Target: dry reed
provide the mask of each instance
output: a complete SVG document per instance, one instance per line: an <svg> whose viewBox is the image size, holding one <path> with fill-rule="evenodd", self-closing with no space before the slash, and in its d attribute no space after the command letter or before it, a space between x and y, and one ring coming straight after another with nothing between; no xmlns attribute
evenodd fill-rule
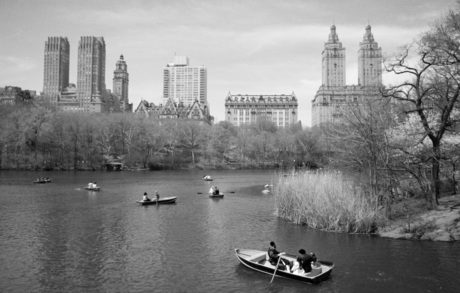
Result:
<svg viewBox="0 0 460 293"><path fill-rule="evenodd" d="M305 224L310 227L325 230L341 232L358 233L372 233L382 223L383 218L376 210L375 199L370 197L362 188L357 186L353 181L346 179L341 173L304 173L294 177L285 177L279 176L276 181L273 192L279 217L287 219L298 224Z"/></svg>

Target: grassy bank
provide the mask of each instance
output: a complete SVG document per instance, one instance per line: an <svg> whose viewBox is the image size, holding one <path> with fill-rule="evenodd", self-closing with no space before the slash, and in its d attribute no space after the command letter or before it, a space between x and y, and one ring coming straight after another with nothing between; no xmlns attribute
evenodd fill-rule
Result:
<svg viewBox="0 0 460 293"><path fill-rule="evenodd" d="M276 179L275 186L273 190L274 195L279 217L287 219L298 224L305 224L313 228L339 232L362 233L370 233L375 232L378 226L384 223L384 219L382 215L376 211L376 205L375 201L367 196L364 191L345 178L342 174L332 173L322 173L318 174L306 173L291 177L286 177L280 176Z"/></svg>

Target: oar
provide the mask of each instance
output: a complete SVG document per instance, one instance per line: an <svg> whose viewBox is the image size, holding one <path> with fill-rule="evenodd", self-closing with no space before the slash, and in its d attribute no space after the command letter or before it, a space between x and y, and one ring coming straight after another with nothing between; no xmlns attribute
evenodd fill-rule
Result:
<svg viewBox="0 0 460 293"><path fill-rule="evenodd" d="M275 268L275 270L271 280L270 283L272 283L276 274L276 272L278 268L280 261L281 261L281 257L282 253L280 254L279 255L279 256L277 264Z"/></svg>

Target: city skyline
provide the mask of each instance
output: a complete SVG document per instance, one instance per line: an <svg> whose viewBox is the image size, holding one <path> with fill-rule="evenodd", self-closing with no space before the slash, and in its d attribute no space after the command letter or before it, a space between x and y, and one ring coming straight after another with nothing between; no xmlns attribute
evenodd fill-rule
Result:
<svg viewBox="0 0 460 293"><path fill-rule="evenodd" d="M346 84L357 84L357 52L368 22L385 56L395 52L398 47L408 43L429 27L446 9L455 5L456 0L432 1L370 1L283 1L132 1L128 3L115 1L23 1L4 0L0 4L0 14L2 27L0 54L0 86L17 86L39 92L43 91L43 45L49 36L67 37L70 44L70 83L77 83L77 54L78 41L81 36L91 35L104 37L106 44L106 84L111 84L113 66L122 54L130 69L129 100L135 106L143 99L156 103L161 103L163 88L163 68L176 55L188 56L194 65L204 65L208 70L208 103L216 122L225 120L224 100L230 90L233 94L250 94L277 95L294 91L298 99L299 107L298 118L305 127L311 125L311 103L321 82L321 54L332 24L336 25L339 37L347 51L347 65ZM383 84L391 82L390 78L383 74Z"/></svg>

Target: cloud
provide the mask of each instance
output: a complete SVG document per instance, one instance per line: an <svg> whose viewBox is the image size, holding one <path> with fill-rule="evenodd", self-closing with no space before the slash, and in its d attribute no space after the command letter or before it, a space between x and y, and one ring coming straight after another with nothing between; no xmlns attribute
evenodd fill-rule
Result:
<svg viewBox="0 0 460 293"><path fill-rule="evenodd" d="M14 56L10 56L2 57L0 55L0 67L4 70L2 71L17 72L21 72L33 70L37 67L36 61L29 58L26 58Z"/></svg>

